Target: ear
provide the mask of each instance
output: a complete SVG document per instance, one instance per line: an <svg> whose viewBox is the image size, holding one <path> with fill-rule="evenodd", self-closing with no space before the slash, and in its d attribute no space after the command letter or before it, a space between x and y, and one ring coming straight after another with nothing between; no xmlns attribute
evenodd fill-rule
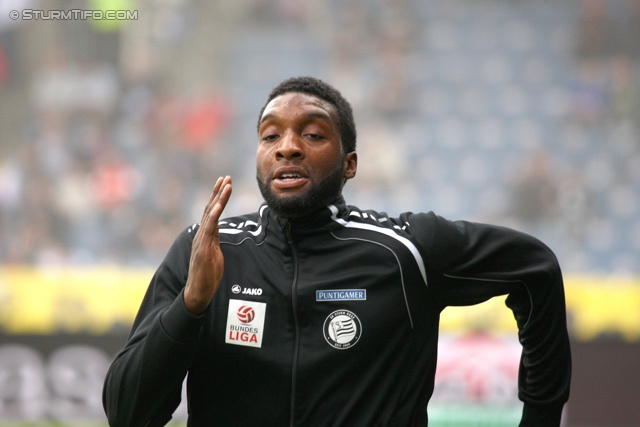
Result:
<svg viewBox="0 0 640 427"><path fill-rule="evenodd" d="M344 174L345 181L352 178L356 176L357 164L357 153L354 151L345 155Z"/></svg>

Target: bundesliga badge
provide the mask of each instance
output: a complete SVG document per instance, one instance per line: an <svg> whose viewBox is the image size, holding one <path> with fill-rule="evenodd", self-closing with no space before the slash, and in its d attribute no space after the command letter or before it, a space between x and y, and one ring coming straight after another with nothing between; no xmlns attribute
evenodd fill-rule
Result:
<svg viewBox="0 0 640 427"><path fill-rule="evenodd" d="M230 344L254 347L261 347L264 330L264 325L266 310L266 303L259 302L230 299L228 312L225 342Z"/></svg>

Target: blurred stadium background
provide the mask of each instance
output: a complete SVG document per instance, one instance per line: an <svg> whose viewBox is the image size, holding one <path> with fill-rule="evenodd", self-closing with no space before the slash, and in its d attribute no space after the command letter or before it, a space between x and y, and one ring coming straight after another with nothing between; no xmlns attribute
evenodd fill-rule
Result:
<svg viewBox="0 0 640 427"><path fill-rule="evenodd" d="M197 221L215 179L226 173L235 179L228 215L255 210L261 201L255 182L254 162L256 117L270 89L289 75L313 75L332 83L352 101L358 127L359 174L346 188L347 202L388 212L432 210L446 217L497 223L522 229L544 240L557 254L567 277L567 296L575 362L574 384L565 422L570 426L639 426L640 331L640 1L636 0L371 0L296 1L292 0L0 0L0 424L54 420L64 423L102 420L99 391L105 366L122 344L149 278L180 229ZM457 334L481 328L512 332L513 324L483 307L443 317L443 332ZM53 19L50 10L130 11L127 20Z"/></svg>

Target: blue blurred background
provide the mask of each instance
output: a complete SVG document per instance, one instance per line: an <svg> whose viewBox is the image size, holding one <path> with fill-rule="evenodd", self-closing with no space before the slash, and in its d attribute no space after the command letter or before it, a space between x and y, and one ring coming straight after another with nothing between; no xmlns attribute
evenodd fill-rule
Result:
<svg viewBox="0 0 640 427"><path fill-rule="evenodd" d="M114 264L156 266L180 229L197 220L216 177L230 173L236 182L228 215L256 209L261 201L253 178L257 114L271 88L288 76L313 75L334 84L352 101L359 130L359 176L346 186L348 202L393 213L432 210L451 219L470 219L514 226L540 237L556 251L566 272L639 273L640 227L640 2L629 0L541 1L461 0L327 1L259 0L244 1L2 0L0 14L0 261L4 264ZM125 21L9 19L9 11L72 9L135 10L137 19Z"/></svg>
<svg viewBox="0 0 640 427"><path fill-rule="evenodd" d="M640 165L640 0L309 0L0 0L0 375L0 420L13 409L14 419L30 420L102 417L99 396L104 370L122 343L150 275L180 231L198 220L216 178L229 173L235 181L227 216L256 210L262 201L255 182L256 121L270 89L289 76L312 75L335 85L352 103L358 128L359 175L344 188L347 203L390 213L431 210L450 219L465 219L506 225L526 231L545 241L557 254L569 284L568 300L575 369L569 426L633 426L638 417L637 384L640 379ZM50 11L129 11L128 20L58 19ZM65 367L88 366L78 384L64 377ZM42 392L29 387L37 376ZM91 325L108 323L109 332Z"/></svg>

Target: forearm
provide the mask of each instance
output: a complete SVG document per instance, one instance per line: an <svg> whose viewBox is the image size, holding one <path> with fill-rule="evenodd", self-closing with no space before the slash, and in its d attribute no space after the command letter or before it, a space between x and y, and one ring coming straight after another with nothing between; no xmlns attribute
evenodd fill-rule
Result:
<svg viewBox="0 0 640 427"><path fill-rule="evenodd" d="M103 403L110 425L115 426L144 426L151 420L151 425L164 425L180 402L182 383L188 370L196 348L196 343L202 319L187 313L180 294L173 303L161 313L155 314L149 325L135 331L124 349L114 361L106 377L103 393Z"/></svg>
<svg viewBox="0 0 640 427"><path fill-rule="evenodd" d="M519 397L525 404L522 426L558 426L563 404L568 400L571 374L571 356L569 338L567 330L564 291L563 283L559 267L556 265L555 272L541 282L529 282L524 284L526 291L516 291L507 298L507 304L514 312L519 328L519 338L523 348L519 374ZM543 419L548 421L540 423Z"/></svg>

